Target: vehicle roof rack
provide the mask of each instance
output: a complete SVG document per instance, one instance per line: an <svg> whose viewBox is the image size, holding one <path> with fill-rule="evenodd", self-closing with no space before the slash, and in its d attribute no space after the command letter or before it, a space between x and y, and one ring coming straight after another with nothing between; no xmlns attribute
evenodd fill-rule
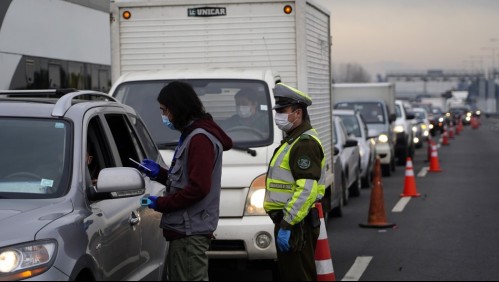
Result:
<svg viewBox="0 0 499 282"><path fill-rule="evenodd" d="M95 100L100 98L106 101L118 102L116 99L109 95L101 92L93 91L78 91L74 92L70 92L61 97L57 102L52 112L52 116L57 117L63 117L72 105L73 100L77 99L82 100Z"/></svg>
<svg viewBox="0 0 499 282"><path fill-rule="evenodd" d="M49 89L39 90L35 89L31 90L25 89L27 90L1 90L0 93L1 97L5 95L8 98L60 98L66 94L73 92L77 92L79 90L71 88L65 89Z"/></svg>

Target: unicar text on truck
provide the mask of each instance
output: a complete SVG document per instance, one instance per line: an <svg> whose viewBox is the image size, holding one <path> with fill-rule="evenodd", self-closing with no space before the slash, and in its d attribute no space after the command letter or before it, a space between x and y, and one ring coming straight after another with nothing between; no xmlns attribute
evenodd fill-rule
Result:
<svg viewBox="0 0 499 282"><path fill-rule="evenodd" d="M313 126L318 132L326 154L326 181L327 191L323 201L326 210L341 208L340 199L341 191L335 191L333 184L333 165L331 80L331 41L329 12L313 2L301 0L287 1L278 0L266 1L243 0L207 1L195 0L131 1L113 1L111 5L112 21L112 74L114 82L110 94L126 104L133 106L145 121L165 160L171 160L179 137L178 133L167 129L163 126L156 99L160 90L172 80L186 81L192 85L210 114L234 141L234 149L224 154L219 225L208 254L210 258L222 258L260 260L276 260L274 240L274 225L263 209L266 175L271 157L283 138L283 133L275 126L273 110L275 103L272 92L277 82L282 82L308 93L314 100L309 112Z"/></svg>

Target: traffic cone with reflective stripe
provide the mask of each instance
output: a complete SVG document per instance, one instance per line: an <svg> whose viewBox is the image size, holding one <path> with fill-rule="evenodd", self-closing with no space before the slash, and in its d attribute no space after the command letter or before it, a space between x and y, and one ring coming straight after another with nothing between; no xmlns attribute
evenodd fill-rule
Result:
<svg viewBox="0 0 499 282"><path fill-rule="evenodd" d="M406 164L406 168L405 185L403 194L401 194L401 197L419 197L421 196L417 191L416 185L415 176L413 168L413 163L411 158L408 158Z"/></svg>
<svg viewBox="0 0 499 282"><path fill-rule="evenodd" d="M315 261L317 272L317 281L336 281L332 260L330 250L327 234L322 206L320 202L315 204L315 206L319 212L321 224L320 229L320 234L318 239L316 248L315 253Z"/></svg>
<svg viewBox="0 0 499 282"><path fill-rule="evenodd" d="M451 123L449 131L449 137L450 139L454 139L455 137L455 132L454 125L455 124Z"/></svg>
<svg viewBox="0 0 499 282"><path fill-rule="evenodd" d="M386 219L386 214L384 204L383 185L382 181L381 166L381 162L379 158L376 159L375 167L373 183L373 187L371 192L370 209L369 207L368 224L358 224L364 228L376 228L381 229L392 228L396 226L396 224L388 223Z"/></svg>
<svg viewBox="0 0 499 282"><path fill-rule="evenodd" d="M430 163L430 167L429 172L442 172L439 162L438 151L436 144L432 142L431 148L432 148L431 158Z"/></svg>

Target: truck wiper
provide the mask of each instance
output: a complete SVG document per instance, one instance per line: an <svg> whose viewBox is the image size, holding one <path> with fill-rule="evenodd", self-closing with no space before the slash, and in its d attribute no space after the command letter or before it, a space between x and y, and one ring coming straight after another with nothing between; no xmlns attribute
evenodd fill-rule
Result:
<svg viewBox="0 0 499 282"><path fill-rule="evenodd" d="M249 154L254 157L258 156L257 155L257 151L249 148L246 148L234 146L232 149L235 150L245 152Z"/></svg>
<svg viewBox="0 0 499 282"><path fill-rule="evenodd" d="M174 150L175 150L178 144L178 142L172 142L168 143L158 143L157 146L159 149Z"/></svg>

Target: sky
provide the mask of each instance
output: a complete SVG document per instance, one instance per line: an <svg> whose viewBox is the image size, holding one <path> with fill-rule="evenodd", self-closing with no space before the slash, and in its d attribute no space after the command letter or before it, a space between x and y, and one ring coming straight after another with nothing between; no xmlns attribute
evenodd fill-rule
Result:
<svg viewBox="0 0 499 282"><path fill-rule="evenodd" d="M331 30L333 38L332 56L334 64L356 63L361 65L374 77L378 73L383 75L388 71L400 71L438 69L466 69L489 68L492 64L492 48L496 47L496 64L499 68L499 0L314 0L331 11Z"/></svg>

